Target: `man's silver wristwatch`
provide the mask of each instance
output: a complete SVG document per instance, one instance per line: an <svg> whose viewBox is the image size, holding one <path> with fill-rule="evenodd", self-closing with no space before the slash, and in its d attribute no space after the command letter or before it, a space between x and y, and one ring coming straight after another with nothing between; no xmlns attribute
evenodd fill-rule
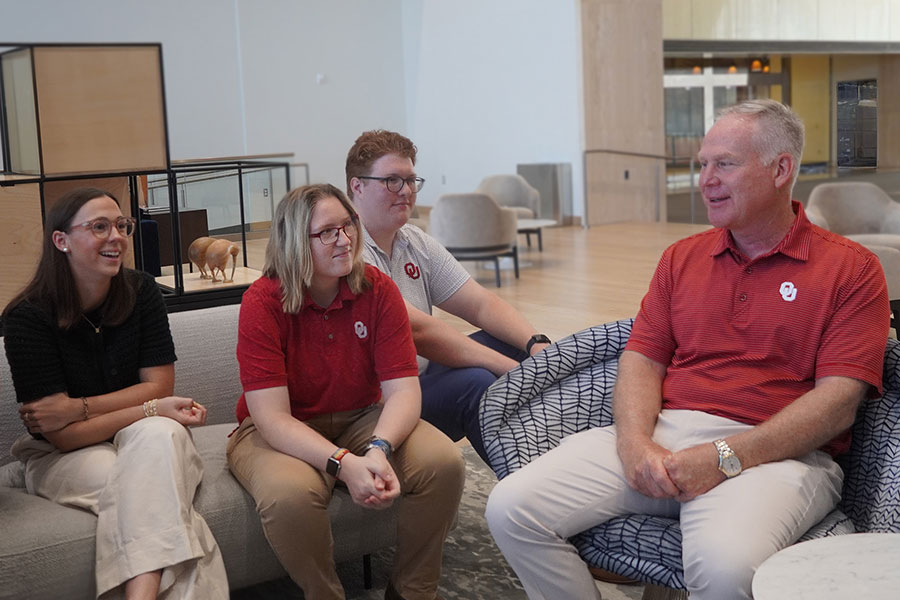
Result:
<svg viewBox="0 0 900 600"><path fill-rule="evenodd" d="M718 462L718 468L727 478L731 478L740 474L742 470L742 466L740 460L727 443L722 438L713 442L718 452L719 461Z"/></svg>

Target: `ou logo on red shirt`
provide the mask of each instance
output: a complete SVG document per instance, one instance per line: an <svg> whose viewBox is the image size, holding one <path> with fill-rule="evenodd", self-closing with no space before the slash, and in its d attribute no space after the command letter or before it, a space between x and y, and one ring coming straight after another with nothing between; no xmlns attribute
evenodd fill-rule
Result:
<svg viewBox="0 0 900 600"><path fill-rule="evenodd" d="M420 276L420 270L414 263L410 262L405 264L404 268L406 273L408 277L414 280L418 279Z"/></svg>

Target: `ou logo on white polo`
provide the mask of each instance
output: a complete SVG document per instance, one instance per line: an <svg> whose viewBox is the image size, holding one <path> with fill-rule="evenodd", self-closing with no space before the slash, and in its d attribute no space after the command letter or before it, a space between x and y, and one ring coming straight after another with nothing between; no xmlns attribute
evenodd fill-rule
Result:
<svg viewBox="0 0 900 600"><path fill-rule="evenodd" d="M357 321L354 325L355 332L357 336L361 339L365 339L368 333L367 328L362 321Z"/></svg>
<svg viewBox="0 0 900 600"><path fill-rule="evenodd" d="M791 302L795 300L797 295L797 289L792 282L786 281L781 284L779 291L784 301Z"/></svg>

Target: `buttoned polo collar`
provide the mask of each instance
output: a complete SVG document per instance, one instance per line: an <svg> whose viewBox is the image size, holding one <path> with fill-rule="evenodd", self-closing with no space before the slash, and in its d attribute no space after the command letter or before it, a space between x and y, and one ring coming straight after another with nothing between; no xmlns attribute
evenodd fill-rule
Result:
<svg viewBox="0 0 900 600"><path fill-rule="evenodd" d="M363 236L363 241L364 245L370 248L375 252L384 257L387 263L390 264L390 257L374 240L368 232L364 224L362 228ZM409 246L410 241L403 226L395 233L392 245L392 255L395 248L402 250Z"/></svg>
<svg viewBox="0 0 900 600"><path fill-rule="evenodd" d="M797 260L804 261L808 260L813 225L808 219L801 203L795 200L791 204L795 217L793 224L782 240L771 251L753 260L758 260L779 253ZM718 242L711 253L712 256L719 256L727 250L737 259L747 260L737 247L729 229L720 229Z"/></svg>
<svg viewBox="0 0 900 600"><path fill-rule="evenodd" d="M300 312L310 308L317 311L328 312L342 307L344 302L353 300L357 298L357 294L355 294L350 290L346 277L340 277L339 288L338 293L328 307L322 307L316 304L309 293L304 294L303 301Z"/></svg>

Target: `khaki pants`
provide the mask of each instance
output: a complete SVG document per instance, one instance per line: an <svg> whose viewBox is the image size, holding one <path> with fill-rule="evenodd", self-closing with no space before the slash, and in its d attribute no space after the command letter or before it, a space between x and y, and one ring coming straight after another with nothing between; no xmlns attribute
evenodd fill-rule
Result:
<svg viewBox="0 0 900 600"><path fill-rule="evenodd" d="M191 504L202 476L202 463L187 429L172 419L159 416L142 419L119 431L111 443L102 443L69 452L60 452L48 442L22 436L13 446L12 453L25 464L27 491L64 505L89 510L98 516L96 539L96 574L97 596L107 598L124 597L124 583L137 575L162 569L159 599L228 599L229 591L223 560L211 531Z"/></svg>
<svg viewBox="0 0 900 600"><path fill-rule="evenodd" d="M332 535L327 509L337 480L305 462L269 447L249 416L232 436L227 449L229 464L235 476L254 498L267 539L283 566L302 589L307 600L344 599L344 593L335 570ZM464 483L464 462L458 448L439 430L421 420L403 444L396 448L391 460L403 494L398 526L398 546L391 580L394 587L406 600L434 600L440 575L443 543L456 514ZM371 406L363 409L320 416L305 422L331 441L356 453L361 453L371 436L381 412L381 407Z"/></svg>

